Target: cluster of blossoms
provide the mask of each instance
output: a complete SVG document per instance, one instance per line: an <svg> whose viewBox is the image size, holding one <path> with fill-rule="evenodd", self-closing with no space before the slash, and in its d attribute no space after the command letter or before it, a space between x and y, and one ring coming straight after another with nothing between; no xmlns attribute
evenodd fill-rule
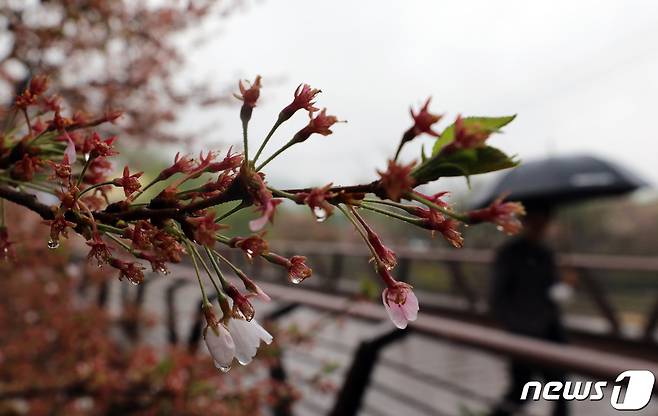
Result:
<svg viewBox="0 0 658 416"><path fill-rule="evenodd" d="M186 255L192 260L203 299L203 309L206 319L205 342L218 368L227 371L235 358L241 364L250 363L262 341L269 344L273 337L254 320L255 311L250 299L270 300L254 280L218 252L215 246L222 245L244 252L248 259L259 257L276 266L285 268L291 283L299 284L313 273L303 256L285 257L271 251L263 230L274 218L278 206L285 200L308 206L317 221L323 221L338 211L351 222L370 250L375 271L383 283L382 301L393 323L401 329L417 318L419 305L410 285L395 279L396 255L365 220L361 213L367 210L441 234L455 248L464 245L459 226L466 223L493 222L508 232L519 231L518 215L524 212L520 205L497 200L489 208L460 214L444 201L446 194L425 195L415 189L437 179L443 166L453 167L456 162L446 160L465 151L474 152L486 148L486 140L496 129L459 117L450 128L452 138L429 159L422 162L400 163L397 159L403 146L420 135L443 137L433 126L443 117L429 112L429 99L418 112L412 112L413 126L404 133L397 153L377 180L366 184L282 190L269 184L262 169L284 151L317 135L328 136L339 119L314 105L320 91L305 84L298 86L291 103L284 107L253 157L249 155L248 127L261 92L262 80L258 76L253 83L239 83L240 117L243 128L243 152L235 153L230 149L225 154L212 151L200 154L198 158L177 154L172 164L143 186L142 172L134 173L126 166L120 177L112 177L113 168L110 158L118 154L114 137L101 137L92 127L117 119L121 113L112 112L94 119L79 112L67 117L55 96L47 95L47 79L39 77L34 79L6 113L18 120L12 129L3 135L0 150L0 198L14 202L39 213L50 228L49 247L56 248L71 230L84 237L89 248L89 258L118 270L119 277L137 285L144 281L145 264L149 264L152 272L167 274L167 263L179 263ZM259 158L277 129L299 111L308 113L308 121L289 141L260 163ZM247 236L230 236L224 220L242 209L253 209L256 215L249 225L254 234ZM222 313L218 318L202 278L205 273L211 283ZM29 190L56 195L58 203L50 206L31 194ZM4 227L0 233L0 248L7 254L12 245ZM148 201L141 202L146 191L158 183L162 190ZM225 269L239 278L240 288L223 275ZM230 209L215 209L227 203L234 203ZM200 178L208 179L204 184L189 181ZM111 192L113 188L121 188L121 193Z"/></svg>

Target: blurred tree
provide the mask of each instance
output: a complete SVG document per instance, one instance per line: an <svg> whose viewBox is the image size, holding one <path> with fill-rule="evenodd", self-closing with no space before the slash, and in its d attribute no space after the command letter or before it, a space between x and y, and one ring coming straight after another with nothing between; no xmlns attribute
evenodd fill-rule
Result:
<svg viewBox="0 0 658 416"><path fill-rule="evenodd" d="M239 1L232 0L228 3L216 0L162 1L127 0L115 1L93 0L0 0L0 103L9 104L16 92L22 92L30 78L36 74L48 74L58 92L71 109L81 109L98 114L110 109L120 109L125 112L120 124L124 138L172 141L190 138L196 132L188 131L183 138L173 132L171 126L181 109L188 106L206 106L220 103L227 98L210 92L205 84L178 86L176 76L186 63L181 41L195 42L193 30L205 23L217 23L234 9Z"/></svg>

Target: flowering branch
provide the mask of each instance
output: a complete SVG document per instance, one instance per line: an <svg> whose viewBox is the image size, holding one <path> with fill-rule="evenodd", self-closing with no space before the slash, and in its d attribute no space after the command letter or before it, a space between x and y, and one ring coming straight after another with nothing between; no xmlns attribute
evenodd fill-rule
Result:
<svg viewBox="0 0 658 416"><path fill-rule="evenodd" d="M375 271L384 286L382 300L394 324L402 328L416 318L419 306L410 285L395 280L392 273L397 265L396 256L359 212L366 210L441 234L453 247L463 246L460 224L491 222L507 233L518 232L523 208L520 204L496 200L490 207L472 212L458 213L444 200L448 194L423 195L415 188L445 176L468 176L514 166L516 162L485 143L487 138L509 122L511 118L458 118L440 134L432 126L442 118L429 112L429 98L419 112L412 112L413 126L404 133L395 156L379 174L379 179L364 184L280 190L267 182L261 170L287 149L308 140L314 135L328 136L339 119L315 107L315 97L320 91L304 84L296 89L292 103L284 107L253 158L249 159L249 123L260 96L261 76L252 83L239 82L240 115L243 131L243 153L202 152L198 158L177 154L173 162L144 187L140 181L142 172L134 173L126 166L119 177L112 177L116 137L102 138L92 127L118 118L117 112L89 120L76 115L66 117L52 96L47 95L47 79L39 76L17 97L15 107L3 114L13 114L5 123L12 124L0 143L0 197L37 213L50 228L48 247L55 249L70 230L82 236L90 248L88 257L117 270L120 278L139 285L144 279L145 260L154 272L168 273L167 264L180 262L185 255L191 258L200 288L207 325L203 335L218 368L228 372L234 359L243 364L252 360L261 342L271 343L272 337L254 320L255 310L249 299L253 296L265 301L270 299L250 277L214 249L217 242L244 253L249 260L259 256L274 266L285 268L290 282L297 284L313 275L303 256L284 257L272 251L261 230L273 221L278 205L285 200L308 207L317 221L325 221L337 209L349 220L371 252ZM279 126L289 120L297 111L306 111L310 120L283 146L257 166L256 162ZM397 163L401 148L420 134L428 134L437 138L431 156L407 163ZM257 217L248 223L254 234L245 237L225 235L227 217L246 209L253 209ZM200 268L205 271L217 295L221 316L217 315L201 278ZM136 203L146 190L159 182L166 183L165 189L147 202ZM50 206L24 188L58 196L59 203ZM243 288L239 289L225 278L222 270L225 266L241 280ZM206 183L192 189L180 190L181 185L196 178L208 179ZM218 216L214 208L226 202L236 202L235 206ZM0 234L0 247L9 247L11 243L4 225ZM117 255L107 243L120 247ZM24 121L15 122L19 111Z"/></svg>

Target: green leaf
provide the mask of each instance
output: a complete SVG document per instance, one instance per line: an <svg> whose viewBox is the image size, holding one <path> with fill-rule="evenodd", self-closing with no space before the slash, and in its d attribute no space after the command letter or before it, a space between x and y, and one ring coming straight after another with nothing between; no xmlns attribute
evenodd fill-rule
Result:
<svg viewBox="0 0 658 416"><path fill-rule="evenodd" d="M463 118L464 127L469 125L478 124L480 128L487 129L490 133L499 132L501 128L513 121L516 115L510 115L512 116L492 117L469 117ZM447 127L446 127L437 140L436 140L432 150L432 156L438 154L443 148L454 140L454 123Z"/></svg>
<svg viewBox="0 0 658 416"><path fill-rule="evenodd" d="M421 184L433 181L441 177L447 177L464 176L467 178L472 175L485 173L509 168L517 166L519 162L496 148L490 146L486 146L481 148L459 150L446 154L440 153L432 157L415 169L412 174L418 184Z"/></svg>
<svg viewBox="0 0 658 416"><path fill-rule="evenodd" d="M428 157L425 152L425 147L424 143L421 147L421 163L424 163L428 158Z"/></svg>

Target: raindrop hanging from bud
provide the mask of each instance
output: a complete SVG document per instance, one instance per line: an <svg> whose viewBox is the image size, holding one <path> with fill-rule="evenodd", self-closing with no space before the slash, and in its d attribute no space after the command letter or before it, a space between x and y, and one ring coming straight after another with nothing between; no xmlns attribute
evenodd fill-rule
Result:
<svg viewBox="0 0 658 416"><path fill-rule="evenodd" d="M291 272L288 277L290 282L297 285L298 284L300 284L304 279L304 278L296 274L292 274Z"/></svg>
<svg viewBox="0 0 658 416"><path fill-rule="evenodd" d="M52 240L52 239L48 241L47 245L49 249L56 249L58 248L60 244L58 240Z"/></svg>
<svg viewBox="0 0 658 416"><path fill-rule="evenodd" d="M323 208L319 206L317 206L313 208L313 212L315 216L316 220L316 221L320 223L325 221L326 220L328 216L327 211Z"/></svg>
<svg viewBox="0 0 658 416"><path fill-rule="evenodd" d="M221 371L223 373L228 373L231 369L232 368L231 365L222 365L215 361L214 363L215 367Z"/></svg>

